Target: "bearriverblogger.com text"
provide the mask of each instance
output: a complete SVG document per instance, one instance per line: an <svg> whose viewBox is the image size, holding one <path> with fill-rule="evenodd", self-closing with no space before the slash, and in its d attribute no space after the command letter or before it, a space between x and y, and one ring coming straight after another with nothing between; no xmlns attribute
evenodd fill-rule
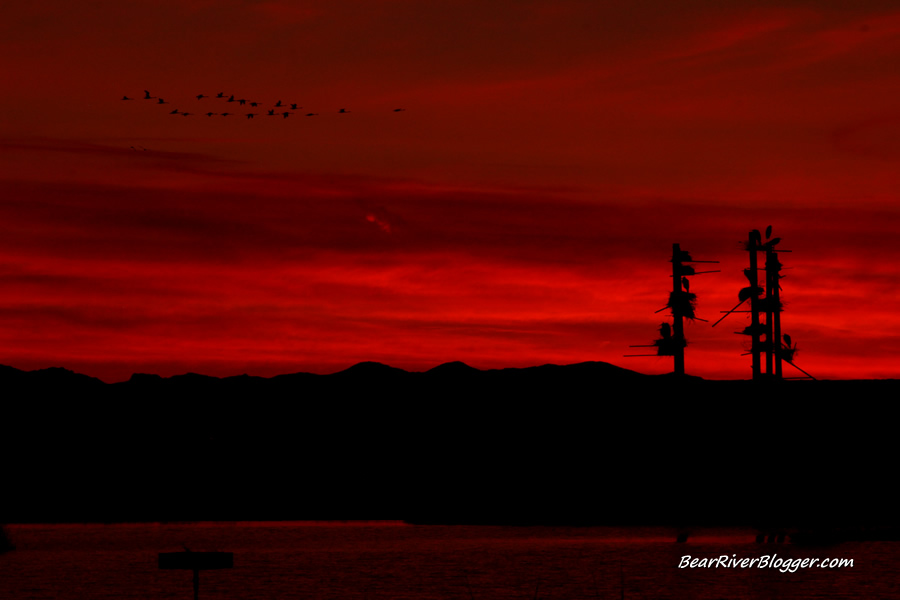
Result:
<svg viewBox="0 0 900 600"><path fill-rule="evenodd" d="M752 558L738 558L735 553L730 556L724 555L703 558L686 555L681 557L678 568L739 568L746 569L753 568L764 569L769 568L776 569L782 572L795 572L800 569L819 568L831 569L853 567L853 558L779 558L777 554L763 556Z"/></svg>

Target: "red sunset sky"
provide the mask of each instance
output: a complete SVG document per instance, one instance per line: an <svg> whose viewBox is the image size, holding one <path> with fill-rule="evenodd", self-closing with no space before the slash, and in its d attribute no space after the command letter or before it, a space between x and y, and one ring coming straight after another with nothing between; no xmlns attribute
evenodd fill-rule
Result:
<svg viewBox="0 0 900 600"><path fill-rule="evenodd" d="M720 260L722 272L691 279L699 316L712 322L736 303L748 255L738 246L749 230L772 225L785 250L783 329L798 343L797 364L819 378L899 377L900 373L900 207L900 8L895 1L759 0L671 2L667 0L291 1L190 0L90 1L36 0L5 5L0 27L3 92L0 96L0 363L27 370L58 365L115 382L135 372L273 375L298 371L333 372L368 359L419 371L456 359L481 369L601 360L650 374L672 371L670 358L622 358L656 337L668 291L671 243L678 242L698 259ZM714 329L700 321L688 325L687 372L711 378L750 378L743 315L733 315ZM262 116L213 96L220 92L260 103ZM286 119L264 115L278 100L304 107ZM143 99L145 89L169 104Z"/></svg>

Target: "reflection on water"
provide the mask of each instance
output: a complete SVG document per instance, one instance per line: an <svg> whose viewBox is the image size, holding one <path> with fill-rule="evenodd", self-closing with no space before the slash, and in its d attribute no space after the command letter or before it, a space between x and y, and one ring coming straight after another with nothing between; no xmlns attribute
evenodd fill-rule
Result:
<svg viewBox="0 0 900 600"><path fill-rule="evenodd" d="M94 525L16 525L7 528L18 549L0 557L0 598L119 598L191 598L191 572L158 570L156 554L184 549L234 552L234 569L201 572L201 599L251 599L312 598L319 600L598 600L628 598L710 599L725 598L767 599L788 598L900 598L900 542L845 543L838 546L809 548L782 544L756 544L751 530L695 530L686 544L674 544L676 531L663 528L518 528L411 526L397 522L329 524L299 523L222 523ZM775 569L677 569L685 554L701 558L723 555L752 558L767 554L785 558L838 557L854 558L853 569L810 569L784 574Z"/></svg>

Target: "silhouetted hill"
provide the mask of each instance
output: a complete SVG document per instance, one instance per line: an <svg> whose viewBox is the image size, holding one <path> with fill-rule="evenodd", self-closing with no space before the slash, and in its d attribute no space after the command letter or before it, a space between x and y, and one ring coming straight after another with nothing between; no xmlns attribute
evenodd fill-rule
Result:
<svg viewBox="0 0 900 600"><path fill-rule="evenodd" d="M398 377L408 376L411 374L406 371L376 362L361 362L346 369L328 376L334 378L375 378Z"/></svg>
<svg viewBox="0 0 900 600"><path fill-rule="evenodd" d="M7 385L21 385L39 387L43 389L57 387L61 389L68 388L87 390L98 389L106 385L102 380L77 373L61 367L54 367L31 371L24 371L0 364L0 383Z"/></svg>
<svg viewBox="0 0 900 600"><path fill-rule="evenodd" d="M893 404L900 388L899 381L708 381L692 377L648 376L600 362L483 371L452 362L418 374L375 363L363 363L331 375L298 373L266 378L243 375L221 378L190 374L168 377L140 374L113 385L60 368L28 372L0 366L3 403L4 498L0 521L98 520L295 519L404 515L426 521L601 523L842 523L850 525L898 522L892 468L884 459L895 454Z"/></svg>
<svg viewBox="0 0 900 600"><path fill-rule="evenodd" d="M427 371L426 374L433 377L466 377L480 372L479 370L460 361L454 361L439 365Z"/></svg>

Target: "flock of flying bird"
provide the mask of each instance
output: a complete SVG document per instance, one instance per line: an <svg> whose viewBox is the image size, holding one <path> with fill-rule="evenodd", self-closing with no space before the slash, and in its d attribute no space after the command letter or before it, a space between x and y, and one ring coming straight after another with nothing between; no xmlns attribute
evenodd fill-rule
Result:
<svg viewBox="0 0 900 600"><path fill-rule="evenodd" d="M296 103L286 103L279 100L270 108L263 107L261 102L249 101L244 98L238 98L234 95L227 95L223 92L219 92L214 98L225 101L225 105L233 103L238 107L248 106L252 109L258 109L265 112L265 116L275 116L285 119L304 108ZM160 97L154 96L148 90L144 90L143 100L155 100L154 105L171 105L169 102ZM225 117L239 114L234 112L215 112L210 111L203 113L198 113L208 117L217 116ZM170 110L169 115L191 116L196 113L176 109ZM262 112L248 112L242 114L248 119L252 119L263 114ZM211 97L204 94L198 94L195 99L200 101ZM344 108L340 108L336 113L341 114L347 114L352 112ZM319 113L310 112L303 115L307 117L319 116ZM395 108L391 112L404 112L405 108ZM126 95L121 99L125 101L136 100ZM239 107L234 110L241 110Z"/></svg>

